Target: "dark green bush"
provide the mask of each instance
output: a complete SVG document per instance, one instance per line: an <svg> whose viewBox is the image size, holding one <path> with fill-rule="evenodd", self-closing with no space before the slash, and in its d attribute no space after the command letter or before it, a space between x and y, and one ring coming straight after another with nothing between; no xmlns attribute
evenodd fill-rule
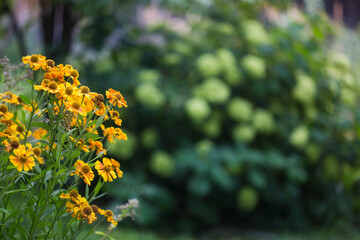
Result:
<svg viewBox="0 0 360 240"><path fill-rule="evenodd" d="M275 227L303 227L313 223L330 223L340 218L350 219L360 207L357 184L360 175L358 156L360 147L358 137L359 126L356 108L356 97L358 85L351 71L351 63L343 54L329 50L335 32L327 18L322 14L310 17L298 11L293 19L290 13L277 13L280 23L269 17L271 9L250 2L246 4L209 5L205 14L183 16L176 19L186 27L180 31L173 20L168 18L149 26L128 26L124 35L108 54L98 55L95 63L89 62L83 69L93 87L104 88L118 84L129 104L129 108L122 117L129 136L127 142L116 143L109 155L123 161L122 166L126 173L120 185L112 184L107 191L114 197L122 200L138 196L142 205L140 223L148 226L175 227L191 230L197 227L226 223ZM93 31L90 25L83 31Z"/></svg>

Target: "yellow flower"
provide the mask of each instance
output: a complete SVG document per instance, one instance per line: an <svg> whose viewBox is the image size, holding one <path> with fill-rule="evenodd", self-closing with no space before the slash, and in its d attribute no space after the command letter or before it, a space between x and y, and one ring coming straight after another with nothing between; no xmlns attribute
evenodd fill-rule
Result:
<svg viewBox="0 0 360 240"><path fill-rule="evenodd" d="M62 193L60 196L61 199L70 199L74 201L76 201L77 198L78 200L81 196L78 192L77 190L72 190L67 194Z"/></svg>
<svg viewBox="0 0 360 240"><path fill-rule="evenodd" d="M106 95L109 100L110 98L110 101L109 102L115 106L117 105L117 106L121 108L122 106L127 107L127 103L122 95L119 91L116 91L112 89L109 89L109 91L106 91Z"/></svg>
<svg viewBox="0 0 360 240"><path fill-rule="evenodd" d="M91 181L94 179L94 175L93 171L92 171L90 166L86 163L85 163L81 160L77 160L77 161L74 166L75 166L75 171L70 174L72 176L76 174L82 178L86 184L90 186L91 185Z"/></svg>
<svg viewBox="0 0 360 240"><path fill-rule="evenodd" d="M26 56L22 57L22 60L24 64L29 64L31 69L32 68L35 71L41 68L44 68L45 71L46 63L46 57L39 54L38 55L34 54L30 56Z"/></svg>
<svg viewBox="0 0 360 240"><path fill-rule="evenodd" d="M111 161L113 169L114 170L116 171L118 177L121 178L123 174L123 173L120 169L120 163L115 160L112 158L111 157Z"/></svg>
<svg viewBox="0 0 360 240"><path fill-rule="evenodd" d="M64 83L66 84L62 84L59 86L60 90L59 99L65 99L68 101L81 101L82 96L81 95L78 88L72 85L68 82Z"/></svg>
<svg viewBox="0 0 360 240"><path fill-rule="evenodd" d="M100 141L95 141L91 140L90 142L89 140L89 148L91 151L95 151L96 149L96 154L99 154L101 152L105 152L102 154L106 155L106 149L103 148L103 143Z"/></svg>
<svg viewBox="0 0 360 240"><path fill-rule="evenodd" d="M2 142L4 146L4 150L8 152L10 152L15 149L19 148L20 144L19 140L16 136L15 138L11 139L10 142L6 139Z"/></svg>
<svg viewBox="0 0 360 240"><path fill-rule="evenodd" d="M13 118L13 114L12 113L8 111L8 107L4 104L1 104L0 107L0 119L3 119L7 121Z"/></svg>
<svg viewBox="0 0 360 240"><path fill-rule="evenodd" d="M16 167L18 171L23 171L21 170L27 171L31 170L35 165L34 158L31 156L33 153L29 151L27 151L25 146L24 145L20 145L18 148L13 151L13 155L10 156L10 160L12 164Z"/></svg>
<svg viewBox="0 0 360 240"><path fill-rule="evenodd" d="M111 117L111 119L113 119L116 125L121 126L122 122L122 119L119 118L120 116L118 111L110 110L109 113Z"/></svg>
<svg viewBox="0 0 360 240"><path fill-rule="evenodd" d="M104 210L99 208L99 213L107 218L107 221L112 223L112 224L116 226L117 224L118 223L114 220L113 216L113 212L110 210Z"/></svg>
<svg viewBox="0 0 360 240"><path fill-rule="evenodd" d="M44 164L43 158L41 157L40 156L42 152L42 150L38 147L36 147L32 149L33 154L34 152L33 156L40 164Z"/></svg>
<svg viewBox="0 0 360 240"><path fill-rule="evenodd" d="M20 97L13 93L9 92L4 92L6 93L1 93L0 96L0 100L11 104L19 104L19 98L21 99Z"/></svg>
<svg viewBox="0 0 360 240"><path fill-rule="evenodd" d="M79 115L86 116L87 114L87 113L83 107L82 107L80 102L76 101L72 101L74 102L66 102L65 105L67 109L68 110L76 114L81 114Z"/></svg>
<svg viewBox="0 0 360 240"><path fill-rule="evenodd" d="M112 127L107 128L106 129L104 125L101 125L101 129L103 130L103 135L104 137L107 136L107 140L111 143L115 142L114 141L114 138L116 138L120 140L127 140L127 135L125 133L124 134L120 128L116 128Z"/></svg>
<svg viewBox="0 0 360 240"><path fill-rule="evenodd" d="M95 130L95 125L93 125L87 128L86 129L87 132L92 132L90 133L98 134L98 132L99 131Z"/></svg>
<svg viewBox="0 0 360 240"><path fill-rule="evenodd" d="M33 137L37 139L41 139L47 134L47 130L40 128L39 128L33 132Z"/></svg>
<svg viewBox="0 0 360 240"><path fill-rule="evenodd" d="M60 88L59 88L57 83L54 81L49 81L48 79L44 79L41 84L42 85L34 85L34 89L38 91L42 90L55 94L60 92Z"/></svg>
<svg viewBox="0 0 360 240"><path fill-rule="evenodd" d="M16 137L16 133L10 128L6 128L8 129L4 129L1 133L0 131L0 137L3 137L12 138Z"/></svg>
<svg viewBox="0 0 360 240"><path fill-rule="evenodd" d="M112 182L114 178L115 179L116 179L116 175L113 169L112 161L111 160L107 158L103 158L103 163L99 162L101 161L96 161L95 166L96 170L97 168L98 173L104 180L106 183L107 181Z"/></svg>
<svg viewBox="0 0 360 240"><path fill-rule="evenodd" d="M97 220L97 218L91 206L88 205L81 209L81 213L84 220L85 218L89 224L90 224L95 221Z"/></svg>
<svg viewBox="0 0 360 240"><path fill-rule="evenodd" d="M58 84L65 83L64 74L62 71L56 70L52 70L52 71L45 73L44 79L45 81L45 79L50 81L51 82L56 82Z"/></svg>

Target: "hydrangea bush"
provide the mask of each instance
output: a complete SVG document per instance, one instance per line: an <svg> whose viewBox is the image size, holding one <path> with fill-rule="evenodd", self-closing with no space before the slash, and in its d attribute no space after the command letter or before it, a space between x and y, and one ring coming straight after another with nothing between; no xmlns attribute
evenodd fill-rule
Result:
<svg viewBox="0 0 360 240"><path fill-rule="evenodd" d="M99 78L107 75L108 84L115 84L120 77L125 80L118 85L126 89L133 103L129 116L133 121L127 127L127 133L132 135L132 141L123 142L117 141L109 154L123 160L132 159L128 163L131 168L121 188L112 187L112 196L122 199L137 196L143 200L141 224L150 225L181 227L181 230L227 222L243 222L247 225L304 227L308 224L331 222L343 217L350 217L360 208L357 190L359 141L357 129L359 116L356 110L356 97L358 86L348 58L342 54L331 50L330 41L336 33L324 14L310 16L298 11L279 12L269 6L251 1L240 1L225 5L220 1L214 1L201 9L202 13L184 14L179 21L185 26L182 31L168 18L151 25L127 27L124 35L108 54L99 54L96 62L83 65L89 77ZM80 34L99 35L89 25ZM119 66L117 72L110 66ZM103 87L103 83L97 85L94 80L94 86Z"/></svg>
<svg viewBox="0 0 360 240"><path fill-rule="evenodd" d="M107 156L107 151L104 147L102 141L106 138L111 143L116 139L127 140L127 135L120 130L121 122L118 109L128 106L120 92L110 89L106 92L106 97L102 94L90 91L89 87L80 84L78 71L70 65L57 64L52 60L38 54L29 56L22 57L23 63L29 66L33 73L33 79L23 83L25 88L31 89L29 96L21 95L8 91L0 93L0 141L2 141L0 159L0 179L1 183L0 204L0 238L5 239L74 239L83 229L84 223L90 224L106 220L116 227L118 219L114 219L113 211L103 209L91 203L102 196L98 194L105 183L122 177L123 173L120 169L119 162ZM4 76L8 76L6 69L2 68L1 83L4 84ZM116 127L106 127L107 122L113 122ZM85 184L85 188L79 187Z"/></svg>

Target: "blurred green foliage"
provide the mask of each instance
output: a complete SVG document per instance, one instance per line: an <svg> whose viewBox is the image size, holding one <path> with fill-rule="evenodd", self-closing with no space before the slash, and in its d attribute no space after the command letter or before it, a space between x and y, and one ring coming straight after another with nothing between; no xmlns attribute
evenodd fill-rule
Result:
<svg viewBox="0 0 360 240"><path fill-rule="evenodd" d="M110 154L123 161L125 175L121 185L113 184L107 189L113 197L123 200L132 197L138 197L142 204L140 224L147 226L159 226L163 229L174 228L191 231L203 226L237 222L256 226L301 228L316 223L332 223L340 218L351 219L360 208L358 185L360 173L358 157L359 151L359 116L356 107L358 84L351 70L351 63L345 55L328 49L329 43L336 33L323 13L310 16L300 12L294 18L288 13L275 12L284 20L279 22L266 15L269 5L254 1L241 1L224 5L216 1L192 11L173 6L176 1L170 1L165 8L149 6L160 19L154 23L133 23L112 31L124 31L112 46L104 44L94 60L85 61L82 74L94 88L101 89L117 84L117 89L121 89L129 104L129 108L122 115L130 143L115 144ZM82 29L81 36L85 37L96 29L96 17ZM72 56L81 61L85 55ZM183 24L179 31L175 21ZM177 15L170 15L173 9ZM91 40L88 47L94 46Z"/></svg>

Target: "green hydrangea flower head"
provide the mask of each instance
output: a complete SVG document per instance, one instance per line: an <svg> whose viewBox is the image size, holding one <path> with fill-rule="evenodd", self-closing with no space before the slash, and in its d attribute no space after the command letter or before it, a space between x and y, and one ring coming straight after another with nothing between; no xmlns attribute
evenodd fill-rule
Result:
<svg viewBox="0 0 360 240"><path fill-rule="evenodd" d="M234 36L236 34L236 30L233 25L230 24L225 22L220 22L222 23L217 23L215 27L217 32L222 35L225 36Z"/></svg>
<svg viewBox="0 0 360 240"><path fill-rule="evenodd" d="M246 21L242 21L241 28L244 34L244 38L251 44L255 45L270 44L271 42L269 36L266 31L262 24L258 21L254 20L244 20Z"/></svg>
<svg viewBox="0 0 360 240"><path fill-rule="evenodd" d="M298 73L296 76L296 82L297 82L292 92L293 97L298 101L305 105L309 105L313 103L316 95L317 88L315 83L313 79L306 75L302 73Z"/></svg>
<svg viewBox="0 0 360 240"><path fill-rule="evenodd" d="M332 64L337 68L345 72L349 70L351 66L351 63L349 57L344 54L340 52L332 52L330 55L330 59L332 60Z"/></svg>
<svg viewBox="0 0 360 240"><path fill-rule="evenodd" d="M248 212L252 211L257 207L259 199L257 191L253 188L248 186L246 187L244 187L238 191L237 196L237 205L240 210Z"/></svg>
<svg viewBox="0 0 360 240"><path fill-rule="evenodd" d="M256 135L256 131L253 126L249 125L245 125L239 124L233 128L232 135L233 133L233 139L236 141L241 141L247 143L248 143L253 141Z"/></svg>
<svg viewBox="0 0 360 240"><path fill-rule="evenodd" d="M150 167L151 171L159 176L166 178L170 177L173 175L175 168L175 163L173 158L167 153L163 151L157 151L152 154L150 161Z"/></svg>
<svg viewBox="0 0 360 240"><path fill-rule="evenodd" d="M152 69L144 69L139 72L139 76L138 79L143 82L146 83L154 83L152 84L158 83L160 79L160 75L159 71Z"/></svg>
<svg viewBox="0 0 360 240"><path fill-rule="evenodd" d="M222 49L217 50L216 54L222 65L222 67L224 71L225 79L229 84L234 86L240 84L242 80L242 77L239 70L237 65L237 61L234 55L230 50L224 48Z"/></svg>
<svg viewBox="0 0 360 240"><path fill-rule="evenodd" d="M221 63L217 57L213 54L209 53L205 53L198 57L197 61L196 59L196 64L198 71L203 75L201 76L208 77L215 76L219 75L222 70Z"/></svg>
<svg viewBox="0 0 360 240"><path fill-rule="evenodd" d="M302 125L297 127L296 127L292 132L290 136L290 143L294 146L300 148L301 148L305 147L309 140L309 131L307 127Z"/></svg>
<svg viewBox="0 0 360 240"><path fill-rule="evenodd" d="M246 100L239 97L235 97L233 98L232 98L228 105L227 110L228 113L231 119L241 121L250 121L253 115L253 107L252 103Z"/></svg>
<svg viewBox="0 0 360 240"><path fill-rule="evenodd" d="M337 178L339 173L339 163L336 157L332 155L330 155L326 157L324 161L324 165L323 165L325 173L325 177L328 179L333 180Z"/></svg>
<svg viewBox="0 0 360 240"><path fill-rule="evenodd" d="M353 90L351 89L350 89L345 88L341 89L341 100L344 104L348 106L353 107L356 105L356 96Z"/></svg>
<svg viewBox="0 0 360 240"><path fill-rule="evenodd" d="M256 80L264 79L266 75L266 64L262 58L252 55L247 55L249 56L244 57L241 62L242 67L247 74L252 78Z"/></svg>
<svg viewBox="0 0 360 240"><path fill-rule="evenodd" d="M144 147L149 149L155 147L158 141L158 134L156 130L152 128L148 128L141 133L141 137L140 138L142 143Z"/></svg>
<svg viewBox="0 0 360 240"><path fill-rule="evenodd" d="M160 108L165 104L166 100L164 93L155 85L152 83L142 83L135 87L135 95L139 102L146 106L157 109L158 108Z"/></svg>
<svg viewBox="0 0 360 240"><path fill-rule="evenodd" d="M273 131L274 129L275 123L273 117L273 115L269 112L265 110L261 109L257 109L254 114L253 123L254 126L257 131L261 133L269 133Z"/></svg>
<svg viewBox="0 0 360 240"><path fill-rule="evenodd" d="M219 79L214 77L213 77L206 79L203 83L194 88L194 94L201 97L205 99L209 102L212 103L222 103L226 102L229 98L231 93L230 87L225 83Z"/></svg>
<svg viewBox="0 0 360 240"><path fill-rule="evenodd" d="M165 54L162 60L164 63L165 64L171 66L177 65L177 64L181 63L182 59L182 57L177 53L169 53Z"/></svg>
<svg viewBox="0 0 360 240"><path fill-rule="evenodd" d="M192 98L187 100L185 104L185 109L189 117L195 122L200 122L204 120L208 117L210 116L211 110L210 106L208 104L204 99L198 97L194 97Z"/></svg>
<svg viewBox="0 0 360 240"><path fill-rule="evenodd" d="M221 125L221 121L219 118L212 116L202 127L203 132L204 132L207 137L214 138L218 137L221 133L222 129Z"/></svg>
<svg viewBox="0 0 360 240"><path fill-rule="evenodd" d="M210 152L214 145L214 143L209 139L203 139L196 143L196 149L197 153L201 156L206 156Z"/></svg>

